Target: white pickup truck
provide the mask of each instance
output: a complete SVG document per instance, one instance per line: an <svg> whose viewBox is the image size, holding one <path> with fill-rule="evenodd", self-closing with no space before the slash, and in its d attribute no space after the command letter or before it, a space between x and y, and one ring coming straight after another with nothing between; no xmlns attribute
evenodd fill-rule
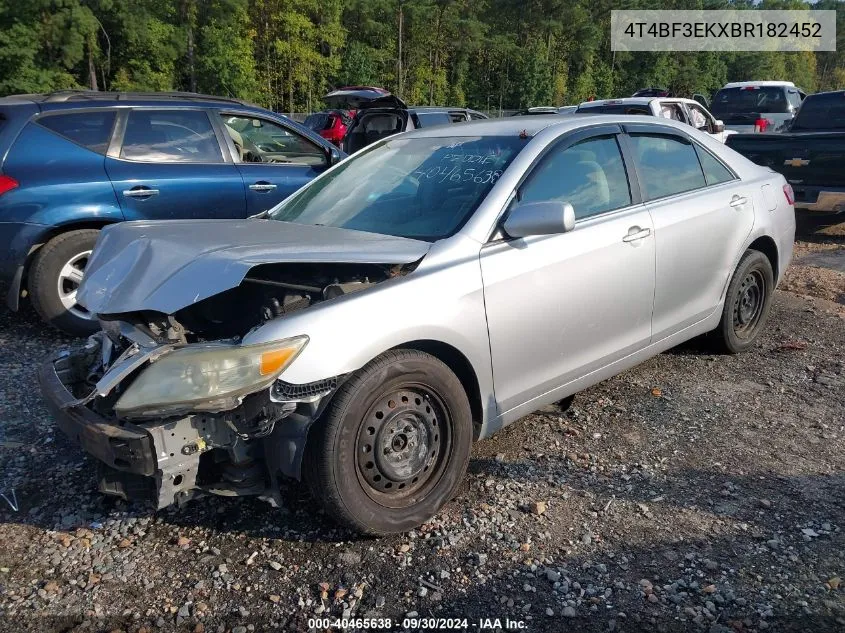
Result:
<svg viewBox="0 0 845 633"><path fill-rule="evenodd" d="M705 108L695 100L682 98L646 97L633 97L626 98L592 101L581 103L576 110L576 114L624 114L654 116L680 121L707 133L724 144L726 137L735 132L726 130L722 121L718 120Z"/></svg>

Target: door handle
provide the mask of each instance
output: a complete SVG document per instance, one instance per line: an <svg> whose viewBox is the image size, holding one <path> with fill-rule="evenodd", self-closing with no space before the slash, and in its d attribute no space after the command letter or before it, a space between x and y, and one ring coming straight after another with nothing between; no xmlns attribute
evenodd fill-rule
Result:
<svg viewBox="0 0 845 633"><path fill-rule="evenodd" d="M144 186L137 186L122 192L125 197L145 199L159 194L160 193L158 189L154 189Z"/></svg>
<svg viewBox="0 0 845 633"><path fill-rule="evenodd" d="M249 185L249 189L258 192L268 192L273 190L277 188L277 185L264 181L259 181L251 185Z"/></svg>
<svg viewBox="0 0 845 633"><path fill-rule="evenodd" d="M731 199L729 205L734 208L740 207L744 205L748 202L748 198L737 195L734 195Z"/></svg>
<svg viewBox="0 0 845 633"><path fill-rule="evenodd" d="M628 234L624 237L622 241L628 243L638 241L643 239L651 235L651 229L649 228L640 229L638 226L630 227Z"/></svg>

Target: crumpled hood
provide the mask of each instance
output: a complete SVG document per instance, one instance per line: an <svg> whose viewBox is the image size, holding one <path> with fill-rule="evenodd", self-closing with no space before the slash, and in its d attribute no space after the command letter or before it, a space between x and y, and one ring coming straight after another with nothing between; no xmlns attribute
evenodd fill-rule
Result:
<svg viewBox="0 0 845 633"><path fill-rule="evenodd" d="M242 220L189 220L124 222L105 228L99 237L77 294L77 301L90 311L102 315L148 310L171 314L185 307L239 285L250 269L260 264L283 263L364 263L405 264L418 260L426 254L431 246L429 242L339 228L289 223L266 219Z"/></svg>

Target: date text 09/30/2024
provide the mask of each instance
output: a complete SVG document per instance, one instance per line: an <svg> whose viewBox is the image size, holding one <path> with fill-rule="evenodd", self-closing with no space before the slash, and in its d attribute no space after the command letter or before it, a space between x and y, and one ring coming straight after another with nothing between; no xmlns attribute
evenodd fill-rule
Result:
<svg viewBox="0 0 845 633"><path fill-rule="evenodd" d="M401 622L402 629L411 631L434 630L457 630L461 631L476 630L527 630L527 623L523 620L493 617L474 620L462 618L404 617ZM311 618L308 622L309 629L315 629L319 630L332 628L343 630L373 630L382 629L389 630L400 623L390 618Z"/></svg>

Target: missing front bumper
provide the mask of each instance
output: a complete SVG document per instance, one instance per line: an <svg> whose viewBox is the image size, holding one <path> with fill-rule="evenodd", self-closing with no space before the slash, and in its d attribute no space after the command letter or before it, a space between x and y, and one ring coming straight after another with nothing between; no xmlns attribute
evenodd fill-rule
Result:
<svg viewBox="0 0 845 633"><path fill-rule="evenodd" d="M151 499L160 509L205 493L229 496L258 495L275 502L278 493L277 475L298 478L308 429L322 408L324 394L336 387L336 379L317 385L284 385L246 397L240 406L230 411L212 414L193 414L175 418L128 422L96 413L93 398L78 399L78 393L90 389L80 385L92 360L100 350L88 347L75 352L64 352L43 364L38 373L39 382L48 408L64 434L101 463L98 479L100 492L130 500ZM296 402L288 392L295 389Z"/></svg>

